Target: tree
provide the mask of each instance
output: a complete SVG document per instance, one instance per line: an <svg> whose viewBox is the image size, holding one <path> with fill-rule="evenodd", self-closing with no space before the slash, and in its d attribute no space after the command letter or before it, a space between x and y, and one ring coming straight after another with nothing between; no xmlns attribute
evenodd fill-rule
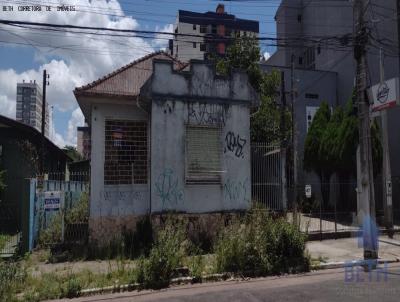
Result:
<svg viewBox="0 0 400 302"><path fill-rule="evenodd" d="M251 115L251 140L260 142L275 143L280 140L280 107L276 104L275 100L278 96L280 81L280 75L278 71L273 71L267 74L262 71L260 64L261 53L256 39L248 37L234 39L235 41L227 50L226 56L217 60L217 71L221 74L227 75L234 69L240 69L246 71L250 83L256 91L260 93L261 104L257 111ZM285 110L287 125L285 132L287 138L290 134L291 129L290 124L291 116L289 110Z"/></svg>
<svg viewBox="0 0 400 302"><path fill-rule="evenodd" d="M327 103L322 103L314 118L306 138L304 153L304 166L306 170L316 172L320 179L321 185L321 191L324 204L326 205L329 199L330 187L330 179L333 174L338 175L340 186L340 193L343 200L348 196L350 179L352 177L356 177L356 154L359 140L358 135L358 119L352 99L346 105L344 109L337 107L331 117L329 107ZM373 153L374 175L376 176L381 170L382 149L380 140L379 127L375 121L371 126ZM351 207L351 205L346 204L341 206Z"/></svg>
<svg viewBox="0 0 400 302"><path fill-rule="evenodd" d="M83 160L82 159L82 155L77 151L77 149L73 146L66 145L63 149L64 153L66 153L74 162Z"/></svg>

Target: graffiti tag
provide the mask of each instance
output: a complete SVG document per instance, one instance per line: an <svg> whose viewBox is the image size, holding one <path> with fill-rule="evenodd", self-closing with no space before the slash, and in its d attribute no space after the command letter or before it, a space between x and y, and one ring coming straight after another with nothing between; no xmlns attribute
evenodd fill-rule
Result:
<svg viewBox="0 0 400 302"><path fill-rule="evenodd" d="M119 202L131 202L129 201L136 202L143 201L144 199L143 193L141 192L129 190L112 190L108 191L104 191L103 193L103 197L104 201Z"/></svg>
<svg viewBox="0 0 400 302"><path fill-rule="evenodd" d="M157 195L161 198L163 209L167 206L172 206L176 205L183 200L183 194L182 190L179 190L178 183L178 178L176 178L172 169L165 169L163 173L160 174L155 185L157 191Z"/></svg>
<svg viewBox="0 0 400 302"><path fill-rule="evenodd" d="M239 181L228 179L224 185L224 188L225 198L229 199L231 202L238 201L249 201L247 198L248 187L249 183L249 179L247 178L243 181Z"/></svg>
<svg viewBox="0 0 400 302"><path fill-rule="evenodd" d="M226 121L228 116L229 107L221 105L215 104L210 104L188 103L188 124L207 125L214 125L225 126Z"/></svg>
<svg viewBox="0 0 400 302"><path fill-rule="evenodd" d="M226 146L225 144L224 152L225 154L228 150L229 151L235 154L236 157L239 157L244 158L244 148L247 142L247 140L243 138L241 138L239 134L237 136L234 132L230 131L226 134L225 140Z"/></svg>

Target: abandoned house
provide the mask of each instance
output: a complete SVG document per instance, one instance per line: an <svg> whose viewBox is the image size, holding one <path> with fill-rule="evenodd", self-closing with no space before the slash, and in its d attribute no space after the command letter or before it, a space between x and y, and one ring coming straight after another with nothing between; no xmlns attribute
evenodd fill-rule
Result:
<svg viewBox="0 0 400 302"><path fill-rule="evenodd" d="M75 89L74 93L92 131L90 218L89 223L91 240L105 241L126 229L133 229L138 218L149 213L156 214L170 211L200 215L212 213L231 212L248 209L251 201L250 164L250 109L259 105L259 97L251 86L245 73L236 70L228 78L216 75L214 66L201 61L193 61L183 70L185 66L165 53L158 52L142 58L88 85Z"/></svg>

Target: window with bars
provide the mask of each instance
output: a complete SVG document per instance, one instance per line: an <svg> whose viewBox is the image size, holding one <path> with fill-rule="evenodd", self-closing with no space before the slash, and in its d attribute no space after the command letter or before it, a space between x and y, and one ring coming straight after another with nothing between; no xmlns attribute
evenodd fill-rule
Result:
<svg viewBox="0 0 400 302"><path fill-rule="evenodd" d="M216 127L187 126L186 131L186 184L221 184L221 159L222 149L220 137L221 133L221 129Z"/></svg>
<svg viewBox="0 0 400 302"><path fill-rule="evenodd" d="M147 122L143 121L117 120L105 120L105 150L104 173L104 185L132 184L147 184L147 152L148 147L147 140Z"/></svg>

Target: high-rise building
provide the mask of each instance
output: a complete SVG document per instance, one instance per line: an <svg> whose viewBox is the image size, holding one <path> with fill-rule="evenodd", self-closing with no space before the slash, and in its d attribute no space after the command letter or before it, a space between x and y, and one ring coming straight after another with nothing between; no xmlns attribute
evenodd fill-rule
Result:
<svg viewBox="0 0 400 302"><path fill-rule="evenodd" d="M39 86L35 81L27 83L24 80L23 83L17 83L16 120L23 123L31 126L35 128L40 131L42 126L42 97L41 90ZM49 111L48 104L46 104L45 127L45 136L49 137Z"/></svg>
<svg viewBox="0 0 400 302"><path fill-rule="evenodd" d="M208 59L210 55L216 55L221 56L225 55L226 49L230 42L229 38L241 36L249 36L256 37L259 33L259 22L257 21L236 18L236 16L225 12L224 5L219 4L215 12L200 13L189 11L179 10L174 29L174 38L169 41L169 53L181 61L187 62L192 59L197 59L201 60Z"/></svg>

